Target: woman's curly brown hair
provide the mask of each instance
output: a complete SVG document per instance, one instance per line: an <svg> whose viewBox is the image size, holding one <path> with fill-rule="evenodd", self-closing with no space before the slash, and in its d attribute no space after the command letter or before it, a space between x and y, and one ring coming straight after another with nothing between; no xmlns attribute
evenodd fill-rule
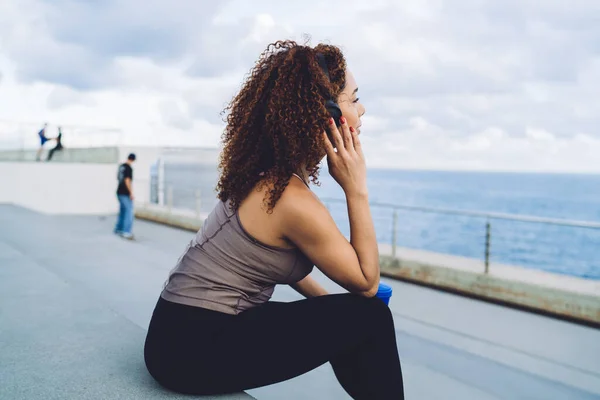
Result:
<svg viewBox="0 0 600 400"><path fill-rule="evenodd" d="M228 201L235 210L256 185L262 189L267 182L271 187L265 198L268 213L272 211L287 185L293 173L298 173L305 167L313 184L318 184L319 162L325 153L322 133L326 128L329 115L324 105L327 99L336 99L345 86L346 63L340 48L330 45L320 44L313 48L290 41L278 41L269 45L259 58L241 89L224 111L229 111L226 128L222 136L224 146L219 163L220 177L217 187L219 200ZM317 52L324 55L331 81L327 79L317 60Z"/></svg>

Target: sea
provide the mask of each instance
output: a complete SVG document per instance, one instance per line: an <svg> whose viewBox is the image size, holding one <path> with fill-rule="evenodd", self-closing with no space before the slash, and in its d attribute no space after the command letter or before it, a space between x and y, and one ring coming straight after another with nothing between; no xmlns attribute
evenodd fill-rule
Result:
<svg viewBox="0 0 600 400"><path fill-rule="evenodd" d="M491 218L444 212L448 210L503 214L600 223L600 175L527 173L425 171L370 169L368 173L369 197L379 243L390 243L394 240L400 246L485 260L486 250L486 224L489 223L489 259L491 263L502 263L591 279L600 280L600 229ZM200 192L202 212L209 212L217 202L215 189L218 173L215 165L180 163L165 164L165 187L172 188L174 207L196 209L196 192ZM349 236L349 226L343 191L323 167L320 178L321 185L313 187L314 192L325 202L342 233Z"/></svg>

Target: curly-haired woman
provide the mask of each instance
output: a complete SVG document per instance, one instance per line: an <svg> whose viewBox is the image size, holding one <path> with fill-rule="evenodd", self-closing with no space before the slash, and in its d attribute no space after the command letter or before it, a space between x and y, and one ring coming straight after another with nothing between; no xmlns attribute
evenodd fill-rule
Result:
<svg viewBox="0 0 600 400"><path fill-rule="evenodd" d="M164 386L175 391L192 394L214 394L240 391L280 382L303 374L329 361L341 386L355 399L403 399L403 384L392 316L386 304L375 297L379 281L378 247L368 201L365 164L359 138L362 114L366 111L357 98L358 87L338 47L321 44L311 47L285 41L271 44L261 56L241 90L230 103L221 157L218 196L220 200L171 272L154 311L145 344L145 361L150 374ZM350 242L341 234L326 208L310 189L309 182L318 183L319 162L325 155L332 176L345 192L351 231ZM276 284L288 284L307 298L300 301L284 303L269 301ZM330 295L309 275L314 265L350 293Z"/></svg>

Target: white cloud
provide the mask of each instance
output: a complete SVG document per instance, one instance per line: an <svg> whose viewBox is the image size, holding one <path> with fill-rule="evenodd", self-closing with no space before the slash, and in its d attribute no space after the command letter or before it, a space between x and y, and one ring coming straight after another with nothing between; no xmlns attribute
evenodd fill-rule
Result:
<svg viewBox="0 0 600 400"><path fill-rule="evenodd" d="M65 138L76 136L81 143L103 140L128 143L217 146L223 126L219 113L240 86L243 77L269 42L290 37L302 42L304 33L312 35L312 43L324 40L341 45L356 76L367 112L363 121L362 135L370 165L388 167L514 170L599 171L600 105L596 98L600 80L600 26L597 22L600 6L596 0L550 0L540 3L529 0L402 0L333 0L328 3L308 0L299 8L278 0L212 2L193 0L158 1L124 0L116 3L36 0L8 0L0 3L0 115L3 143L30 143L42 122L66 125Z"/></svg>
<svg viewBox="0 0 600 400"><path fill-rule="evenodd" d="M555 140L556 139L554 135L547 131L543 129L534 128L530 127L527 127L526 130L525 134L526 138L531 139L535 142L536 141L543 141L550 142Z"/></svg>
<svg viewBox="0 0 600 400"><path fill-rule="evenodd" d="M55 85L48 96L47 101L47 106L49 110L53 110L71 106L81 106L92 107L96 105L96 103L92 98L92 97L80 91L65 86Z"/></svg>
<svg viewBox="0 0 600 400"><path fill-rule="evenodd" d="M160 102L158 106L163 121L166 125L182 130L188 130L192 128L194 124L192 119L190 118L185 106L174 100L166 100Z"/></svg>
<svg viewBox="0 0 600 400"><path fill-rule="evenodd" d="M420 118L414 118L411 128L385 134L378 138L368 137L362 138L369 167L391 167L409 169L456 170L517 171L552 172L561 172L565 171L587 173L600 170L600 159L595 155L600 154L600 139L580 133L570 137L558 137L541 128L527 128L525 136L510 136L500 128L492 126L474 134L455 137L449 136L444 130Z"/></svg>

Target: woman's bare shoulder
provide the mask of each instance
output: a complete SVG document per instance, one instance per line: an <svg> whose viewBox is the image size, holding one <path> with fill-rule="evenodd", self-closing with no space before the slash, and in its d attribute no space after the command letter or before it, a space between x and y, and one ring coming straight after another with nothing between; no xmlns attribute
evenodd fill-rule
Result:
<svg viewBox="0 0 600 400"><path fill-rule="evenodd" d="M277 203L274 210L282 220L293 220L297 218L304 218L311 219L323 217L324 214L329 215L328 210L321 201L303 182L296 178L292 178L283 193L281 197Z"/></svg>
<svg viewBox="0 0 600 400"><path fill-rule="evenodd" d="M292 227L292 229L300 228L296 221L300 220L305 224L314 226L314 219L323 219L328 212L317 197L313 194L301 180L293 177L289 182L271 213L267 212L266 202L269 192L273 189L273 185L267 182L263 182L255 187L242 203L238 210L241 223L250 234L267 244L280 247L296 246L288 239L287 231Z"/></svg>
<svg viewBox="0 0 600 400"><path fill-rule="evenodd" d="M316 194L309 189L299 179L293 179L283 193L275 208L277 216L279 234L286 240L293 243L297 246L301 246L298 240L308 239L333 235L338 236L339 230L329 211Z"/></svg>
<svg viewBox="0 0 600 400"><path fill-rule="evenodd" d="M367 293L371 288L366 280L362 271L356 250L348 240L340 231L328 210L316 195L305 187L292 184L286 190L280 201L278 213L280 234L285 240L299 249L318 269L335 282L349 291L355 293Z"/></svg>

